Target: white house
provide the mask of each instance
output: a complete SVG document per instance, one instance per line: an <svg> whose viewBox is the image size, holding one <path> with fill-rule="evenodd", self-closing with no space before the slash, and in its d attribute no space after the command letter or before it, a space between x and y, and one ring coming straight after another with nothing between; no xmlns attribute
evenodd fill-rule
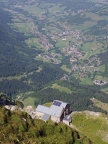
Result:
<svg viewBox="0 0 108 144"><path fill-rule="evenodd" d="M51 106L49 107L44 106L42 105L38 105L36 109L36 116L45 121L48 121L46 120L50 119L55 122L59 122L62 121L65 116L70 114L70 104L68 103L63 102L58 100L54 100Z"/></svg>

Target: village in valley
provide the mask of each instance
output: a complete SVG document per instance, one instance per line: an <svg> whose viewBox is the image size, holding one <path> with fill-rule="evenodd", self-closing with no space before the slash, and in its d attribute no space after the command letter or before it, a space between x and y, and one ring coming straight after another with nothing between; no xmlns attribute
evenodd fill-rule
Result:
<svg viewBox="0 0 108 144"><path fill-rule="evenodd" d="M28 45L30 48L37 49L42 51L42 53L39 53L35 58L35 60L41 60L45 62L52 63L57 65L60 64L62 65L61 67L64 71L68 72L67 76L74 76L82 80L84 78L89 78L91 82L98 85L98 83L94 81L96 80L96 79L100 81L105 79L103 75L99 80L97 75L95 78L96 74L101 73L101 67L99 70L99 66L103 63L102 62L98 54L101 51L104 51L107 46L106 42L103 48L103 50L101 48L101 44L98 44L102 41L107 41L108 37L108 36L106 36L88 35L85 29L81 30L79 24L74 24L73 28L71 25L66 22L61 22L64 21L63 17L68 17L70 14L70 10L65 10L64 11L64 7L58 7L62 10L63 8L63 12L58 9L54 4L49 5L41 3L36 2L33 0L29 2L28 1L24 4L20 2L15 5L13 9L9 10L10 9L5 8L5 10L11 12L13 15L13 24L11 24L12 27L21 31L28 37L25 41ZM72 16L79 15L84 18L84 19L89 21L89 18L86 18L87 12L91 11L91 9L79 9L81 10L72 11ZM26 11L30 13L23 13L25 12L20 13L19 10L16 11L16 9L19 9ZM64 60L64 57L68 59L68 63L62 64ZM38 9L36 14L35 10L36 9L36 7ZM108 83L107 82L102 84L104 85ZM57 13L58 17L55 17ZM104 27L105 30L108 27ZM26 29L24 28L25 26L26 24Z"/></svg>

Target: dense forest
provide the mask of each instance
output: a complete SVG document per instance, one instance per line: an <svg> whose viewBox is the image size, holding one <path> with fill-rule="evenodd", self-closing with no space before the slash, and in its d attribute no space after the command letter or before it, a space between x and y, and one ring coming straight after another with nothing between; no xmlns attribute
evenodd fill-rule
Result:
<svg viewBox="0 0 108 144"><path fill-rule="evenodd" d="M21 144L26 143L33 144L40 144L38 143L45 144L57 144L55 143L64 144L92 144L91 140L90 140L86 137L82 135L76 131L67 126L62 123L59 124L49 121L45 123L45 122L38 119L31 119L31 118L27 113L19 111L15 112L12 112L8 110L3 107L0 107L0 142L2 143Z"/></svg>
<svg viewBox="0 0 108 144"><path fill-rule="evenodd" d="M28 75L28 77L23 79L24 81L28 80L26 81L30 80L33 84L35 88L35 89L39 90L43 88L48 84L48 85L53 82L60 79L63 75L64 71L63 73L63 69L62 71L58 65L57 66L55 65L49 64L51 65L44 64L44 66L43 66L41 71L39 73L35 72L31 75Z"/></svg>
<svg viewBox="0 0 108 144"><path fill-rule="evenodd" d="M99 20L96 25L93 26L94 26L88 29L88 32L87 33L89 33L90 35L95 35L95 36L102 36L102 35L107 36L108 32L107 28L105 28L105 27L107 27L107 24L108 24L108 20ZM104 27L104 28L103 27Z"/></svg>
<svg viewBox="0 0 108 144"><path fill-rule="evenodd" d="M37 100L34 102L36 106L40 103L44 104L45 103L51 101L55 100L53 99L58 99L58 97L61 101L65 101L70 103L71 105L71 109L72 111L83 110L87 109L88 110L97 111L97 112L99 111L104 113L108 113L100 108L96 107L90 99L93 98L95 98L101 101L106 103L107 101L108 103L108 95L104 93L99 90L99 87L95 88L97 87L87 86L79 85L78 83L74 83L65 81L57 81L57 84L61 86L65 86L69 88L72 92L71 94L70 94L66 92L62 92L56 89L49 87L38 92L36 92L30 96L38 98L38 102Z"/></svg>
<svg viewBox="0 0 108 144"><path fill-rule="evenodd" d="M0 81L1 90L11 98L13 97L16 98L16 95L21 92L30 91L34 91L33 93L23 97L23 99L24 99L30 96L36 98L36 101L34 101L35 106L36 106L40 103L43 104L47 102L51 102L55 99L60 99L58 100L69 102L71 105L71 109L72 111L83 110L88 109L86 110L98 111L102 112L107 113L107 112L98 107L94 106L93 102L89 99L94 98L95 98L105 103L108 102L108 95L100 91L100 87L94 86L88 86L80 85L77 81L73 79L73 82L64 81L60 80L56 80L56 77L53 75L51 75L55 77L51 77L49 74L50 78L49 76L50 81L52 79L60 86L66 87L72 91L72 93L68 93L64 91L60 91L51 87L52 84L53 86L53 82L49 84L49 81L43 78L38 84L34 82L35 83L31 83L31 86L24 82L20 80L5 80L1 82ZM34 73L36 74L32 75L34 76L34 81L36 81L36 82L40 80L39 74ZM44 73L45 76L47 76L47 74ZM44 87L44 86L46 86L45 90ZM30 79L30 75L28 78ZM4 87L7 86L7 88ZM26 80L25 78L24 81ZM32 80L32 77L31 78Z"/></svg>
<svg viewBox="0 0 108 144"><path fill-rule="evenodd" d="M28 91L32 88L30 86L23 82L24 81L14 79L12 80L8 80L4 79L4 80L0 82L0 88L1 92L2 92L10 97L14 96L15 95L19 92L22 91L23 92Z"/></svg>
<svg viewBox="0 0 108 144"><path fill-rule="evenodd" d="M34 60L34 53L35 55L35 56L41 52L42 51L38 50L37 51L32 49L32 50L28 48L26 44L24 42L25 38L23 33L16 32L7 24L11 22L11 15L6 12L0 8L0 14L1 12L0 19L0 52L1 50L0 57L0 77L14 76L17 75L22 74L20 73L29 72L38 69L38 67L41 63L41 61L38 61Z"/></svg>

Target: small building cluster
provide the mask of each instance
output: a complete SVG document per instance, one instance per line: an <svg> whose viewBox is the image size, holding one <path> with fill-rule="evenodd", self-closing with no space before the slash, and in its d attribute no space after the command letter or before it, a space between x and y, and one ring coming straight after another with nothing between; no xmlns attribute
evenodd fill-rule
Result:
<svg viewBox="0 0 108 144"><path fill-rule="evenodd" d="M104 81L96 80L94 81L93 81L95 85L99 85L102 86L107 84L107 82L103 80Z"/></svg>
<svg viewBox="0 0 108 144"><path fill-rule="evenodd" d="M58 100L54 100L51 106L49 107L41 105L38 105L36 109L36 116L41 119L45 121L49 120L50 119L55 122L59 122L62 121L67 124L69 125L71 121L71 116L69 115L70 113L70 104L68 103L63 102Z"/></svg>

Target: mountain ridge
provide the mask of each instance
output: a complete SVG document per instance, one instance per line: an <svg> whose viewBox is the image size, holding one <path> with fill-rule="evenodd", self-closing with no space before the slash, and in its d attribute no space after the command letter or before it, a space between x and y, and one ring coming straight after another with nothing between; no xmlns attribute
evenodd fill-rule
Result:
<svg viewBox="0 0 108 144"><path fill-rule="evenodd" d="M39 144L40 142L44 144L52 144L56 143L63 144L72 144L70 143L77 144L92 144L92 142L87 138L82 135L80 135L77 131L73 130L67 126L61 123L61 124L54 123L50 121L46 122L46 123L40 120L36 119L31 119L29 115L27 113L19 111L15 112L11 112L10 110L6 110L4 107L0 107L0 117L1 115L0 122L0 133L1 131L0 140L1 142L6 143L8 142L13 144L17 143L18 144L29 143L30 144L34 143L35 144Z"/></svg>

